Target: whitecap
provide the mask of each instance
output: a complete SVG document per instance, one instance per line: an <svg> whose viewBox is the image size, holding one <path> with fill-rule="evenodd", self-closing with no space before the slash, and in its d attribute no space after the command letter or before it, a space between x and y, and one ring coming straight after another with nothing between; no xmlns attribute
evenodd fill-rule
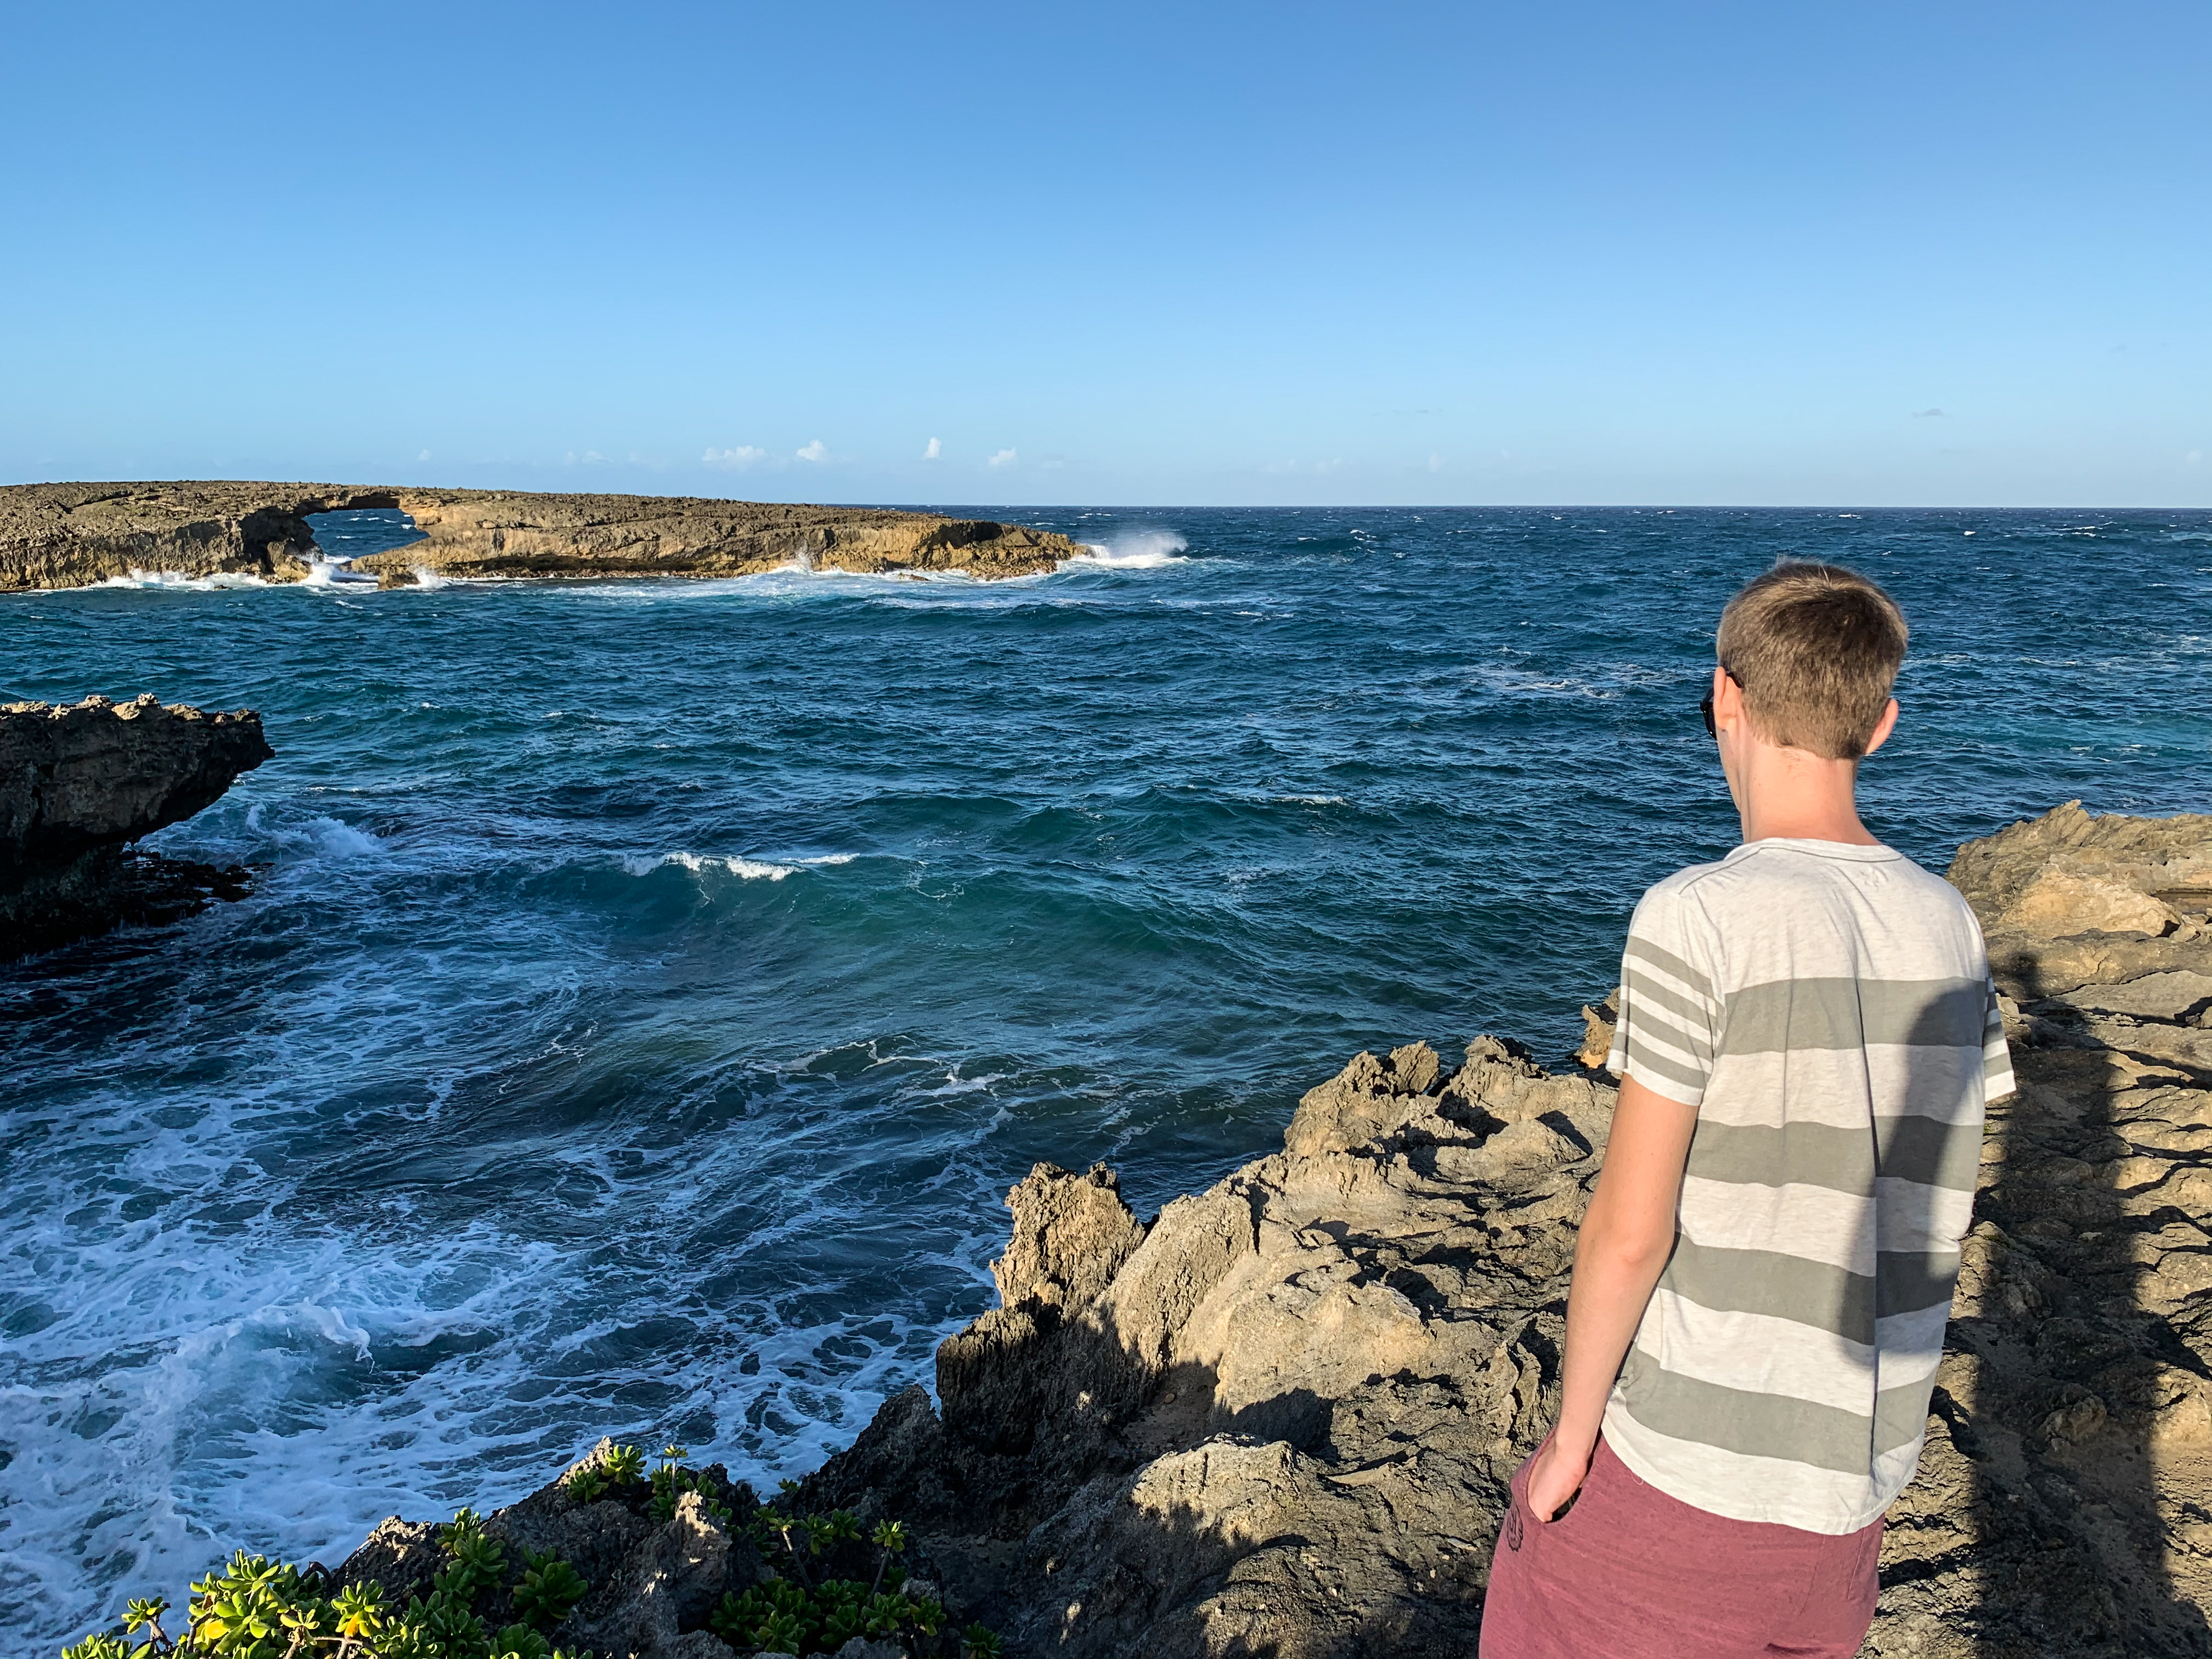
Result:
<svg viewBox="0 0 2212 1659"><path fill-rule="evenodd" d="M297 584L303 587L328 589L336 587L374 586L376 579L369 574L353 570L350 560L317 559L310 562L308 574Z"/></svg>
<svg viewBox="0 0 2212 1659"><path fill-rule="evenodd" d="M1083 544L1085 552L1063 562L1063 568L1069 565L1087 564L1117 569L1140 569L1157 568L1188 562L1182 556L1188 546L1186 538L1171 531L1141 531L1124 533L1106 544Z"/></svg>
<svg viewBox="0 0 2212 1659"><path fill-rule="evenodd" d="M665 866L677 866L698 875L717 870L747 880L762 879L778 882L796 872L798 866L770 863L738 857L703 856L685 851L675 851L655 855L624 856L621 862L630 875L644 877Z"/></svg>
<svg viewBox="0 0 2212 1659"><path fill-rule="evenodd" d="M172 591L209 592L270 586L263 577L247 573L216 573L207 575L195 575L181 572L146 569L132 567L126 575L112 577L93 586L106 588Z"/></svg>
<svg viewBox="0 0 2212 1659"><path fill-rule="evenodd" d="M295 833L307 838L314 852L326 860L343 860L385 850L383 842L374 835L332 817L319 817L307 821Z"/></svg>

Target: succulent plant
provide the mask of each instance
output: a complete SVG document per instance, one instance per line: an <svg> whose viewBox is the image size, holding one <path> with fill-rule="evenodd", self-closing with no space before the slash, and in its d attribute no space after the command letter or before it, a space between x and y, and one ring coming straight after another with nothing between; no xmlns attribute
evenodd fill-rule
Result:
<svg viewBox="0 0 2212 1659"><path fill-rule="evenodd" d="M550 1552L525 1552L525 1571L513 1595L514 1609L530 1625L550 1626L561 1622L587 1591L588 1584L568 1563L556 1558Z"/></svg>

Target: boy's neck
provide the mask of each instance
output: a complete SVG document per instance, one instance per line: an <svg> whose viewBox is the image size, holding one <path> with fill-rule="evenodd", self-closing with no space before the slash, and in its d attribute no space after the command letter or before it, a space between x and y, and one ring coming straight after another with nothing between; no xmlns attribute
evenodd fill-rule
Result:
<svg viewBox="0 0 2212 1659"><path fill-rule="evenodd" d="M1723 749L1723 765L1740 816L1743 840L1801 839L1863 846L1881 844L1862 823L1856 808L1856 760L1827 760L1803 750L1783 748L1751 737Z"/></svg>

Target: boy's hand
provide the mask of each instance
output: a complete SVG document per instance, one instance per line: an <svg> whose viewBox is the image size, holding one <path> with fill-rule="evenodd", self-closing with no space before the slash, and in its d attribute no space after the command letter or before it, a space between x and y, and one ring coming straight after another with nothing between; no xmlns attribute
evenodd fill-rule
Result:
<svg viewBox="0 0 2212 1659"><path fill-rule="evenodd" d="M1549 1522L1574 1496L1587 1477L1592 1453L1586 1448L1578 1457L1562 1449L1556 1437L1544 1443L1536 1455L1525 1487L1529 1510L1539 1522Z"/></svg>

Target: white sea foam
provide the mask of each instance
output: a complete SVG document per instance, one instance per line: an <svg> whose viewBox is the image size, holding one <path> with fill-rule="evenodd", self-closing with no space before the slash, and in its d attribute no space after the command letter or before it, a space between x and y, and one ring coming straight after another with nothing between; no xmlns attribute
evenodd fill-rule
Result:
<svg viewBox="0 0 2212 1659"><path fill-rule="evenodd" d="M354 571L350 559L318 559L310 561L309 572L298 586L317 588L374 586L377 578L368 574Z"/></svg>
<svg viewBox="0 0 2212 1659"><path fill-rule="evenodd" d="M625 856L623 860L623 867L633 876L646 876L664 866L677 866L696 874L719 871L746 880L763 879L778 882L799 872L796 864L777 864L738 857L702 856L683 850L654 855Z"/></svg>
<svg viewBox="0 0 2212 1659"><path fill-rule="evenodd" d="M270 586L263 577L247 573L222 573L198 576L180 572L131 568L127 575L107 578L94 586L105 588L201 592L263 587Z"/></svg>
<svg viewBox="0 0 2212 1659"><path fill-rule="evenodd" d="M51 1114L21 1179L63 1178L72 1201L18 1210L0 1240L10 1258L39 1260L34 1299L15 1309L14 1378L0 1393L10 1458L0 1469L0 1606L27 1647L71 1640L115 1611L124 1593L170 1595L237 1546L335 1563L382 1517L504 1504L539 1485L598 1436L679 1437L756 1483L817 1463L926 1359L939 1332L871 1298L854 1314L841 1283L791 1275L792 1254L854 1213L836 1191L836 1148L869 1114L904 1121L917 1101L933 1101L955 1146L988 1131L997 1073L969 1079L941 1059L866 1053L899 1067L862 1103L812 1105L814 1066L750 1067L767 1086L793 1089L787 1109L671 1147L658 1127L555 1146L524 1139L514 1150L576 1172L563 1206L620 1217L625 1238L713 1238L713 1249L672 1249L643 1271L628 1256L518 1234L504 1223L496 1187L429 1220L435 1185L349 1206L297 1159L251 1155L335 1123L300 1085L350 1054L354 1076L389 1080L394 1045L421 1044L387 1027L292 1017L276 992L265 1010L270 1046L214 1092L182 1076L98 1096L92 1120L58 1103L27 1103L18 1124ZM772 1148L795 1145L800 1156L758 1227L737 1238L715 1231L714 1208L757 1185ZM977 1284L990 1240L953 1232L918 1252L908 1270ZM441 1005L431 1030L510 1016L493 996L478 1006ZM933 1180L976 1187L958 1211L981 1214L987 1183L948 1164ZM367 963L357 994L393 990L390 963Z"/></svg>
<svg viewBox="0 0 2212 1659"><path fill-rule="evenodd" d="M1083 544L1087 551L1063 565L1085 564L1118 569L1142 569L1157 568L1188 562L1182 556L1188 548L1187 539L1179 533L1164 530L1129 531L1103 544Z"/></svg>

